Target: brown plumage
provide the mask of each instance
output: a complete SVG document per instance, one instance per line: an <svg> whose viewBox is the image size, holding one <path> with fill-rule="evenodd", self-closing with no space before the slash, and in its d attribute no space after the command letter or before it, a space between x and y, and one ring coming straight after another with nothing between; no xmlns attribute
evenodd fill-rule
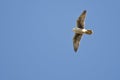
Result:
<svg viewBox="0 0 120 80"><path fill-rule="evenodd" d="M85 22L86 12L88 11L84 10L80 16L78 18L77 23L77 27L83 29L84 27L84 20Z"/></svg>
<svg viewBox="0 0 120 80"><path fill-rule="evenodd" d="M72 30L76 33L75 34L73 38L73 43L74 51L77 52L79 45L81 39L83 34L92 34L92 30L88 30L84 29L84 23L86 15L86 12L88 11L84 10L80 16L78 18L76 22L76 28L75 28Z"/></svg>

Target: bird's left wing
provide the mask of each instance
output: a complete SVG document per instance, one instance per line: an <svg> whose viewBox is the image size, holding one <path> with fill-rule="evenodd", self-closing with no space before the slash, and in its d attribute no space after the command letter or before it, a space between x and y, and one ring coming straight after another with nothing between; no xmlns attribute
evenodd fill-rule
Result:
<svg viewBox="0 0 120 80"><path fill-rule="evenodd" d="M73 38L73 43L74 51L77 52L79 45L82 35L83 34L78 34L76 32Z"/></svg>

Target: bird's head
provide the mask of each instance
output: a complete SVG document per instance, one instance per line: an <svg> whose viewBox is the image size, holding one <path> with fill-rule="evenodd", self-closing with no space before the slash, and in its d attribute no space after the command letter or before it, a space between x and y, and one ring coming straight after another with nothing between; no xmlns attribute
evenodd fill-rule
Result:
<svg viewBox="0 0 120 80"><path fill-rule="evenodd" d="M73 28L72 30L74 33L75 29L75 28Z"/></svg>
<svg viewBox="0 0 120 80"><path fill-rule="evenodd" d="M79 28L75 27L74 27L72 31L75 32L77 32L75 31Z"/></svg>

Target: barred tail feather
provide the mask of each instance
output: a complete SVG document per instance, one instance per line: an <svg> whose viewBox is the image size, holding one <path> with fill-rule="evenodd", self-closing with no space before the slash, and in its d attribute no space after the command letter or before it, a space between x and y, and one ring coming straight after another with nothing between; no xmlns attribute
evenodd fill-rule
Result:
<svg viewBox="0 0 120 80"><path fill-rule="evenodd" d="M91 35L93 33L92 30L87 30L85 33L89 35Z"/></svg>

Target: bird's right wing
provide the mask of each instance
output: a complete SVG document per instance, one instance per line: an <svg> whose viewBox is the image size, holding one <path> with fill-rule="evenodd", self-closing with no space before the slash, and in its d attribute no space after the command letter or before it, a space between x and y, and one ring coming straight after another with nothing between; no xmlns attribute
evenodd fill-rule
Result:
<svg viewBox="0 0 120 80"><path fill-rule="evenodd" d="M77 22L76 23L78 28L82 28L83 30L84 26L84 23L87 11L85 10L84 10L77 20Z"/></svg>
<svg viewBox="0 0 120 80"><path fill-rule="evenodd" d="M83 34L78 34L76 32L73 38L73 43L74 51L77 52L79 45L82 35Z"/></svg>

